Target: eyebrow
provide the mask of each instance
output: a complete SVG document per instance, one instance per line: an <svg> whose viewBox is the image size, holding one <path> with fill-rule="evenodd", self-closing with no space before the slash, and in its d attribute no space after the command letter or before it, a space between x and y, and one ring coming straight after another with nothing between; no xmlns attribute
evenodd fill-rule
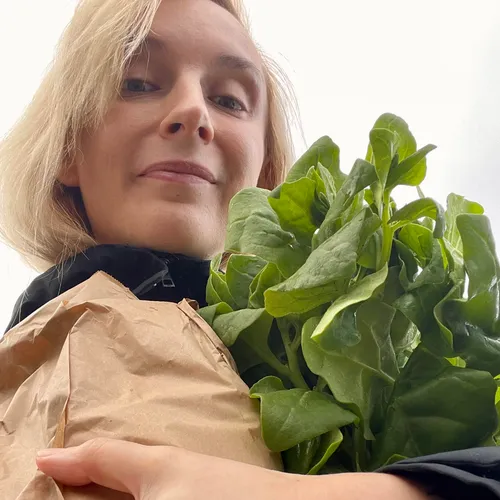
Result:
<svg viewBox="0 0 500 500"><path fill-rule="evenodd" d="M261 70L251 61L245 57L229 54L220 54L212 63L212 67L245 72L250 74L258 82L265 83L265 79ZM162 52L167 52L167 45L162 39L155 35L149 34L139 48L138 55L141 55L143 49L150 49Z"/></svg>

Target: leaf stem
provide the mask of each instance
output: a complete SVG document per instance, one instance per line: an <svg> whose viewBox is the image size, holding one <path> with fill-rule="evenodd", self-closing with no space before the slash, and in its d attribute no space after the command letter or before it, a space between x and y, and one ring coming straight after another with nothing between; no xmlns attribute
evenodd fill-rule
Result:
<svg viewBox="0 0 500 500"><path fill-rule="evenodd" d="M296 388L310 390L310 388L306 382L300 370L297 353L299 345L295 340L298 336L300 339L300 331L297 331L297 326L293 325L296 331L296 336L293 341L290 341L290 337L288 331L290 324L288 321L278 322L278 325L288 361L289 374L288 376Z"/></svg>
<svg viewBox="0 0 500 500"><path fill-rule="evenodd" d="M290 371L287 366L283 364L274 356L269 356L266 350L262 350L258 348L255 344L247 344L250 349L254 350L255 353L266 363L280 374L285 376L289 378L290 376Z"/></svg>
<svg viewBox="0 0 500 500"><path fill-rule="evenodd" d="M355 456L356 472L364 472L366 469L366 453L365 442L362 430L360 426L354 426L354 448Z"/></svg>
<svg viewBox="0 0 500 500"><path fill-rule="evenodd" d="M327 386L327 382L323 377L319 376L316 386L314 387L314 391L321 392L322 392L325 387Z"/></svg>
<svg viewBox="0 0 500 500"><path fill-rule="evenodd" d="M394 234L394 229L389 225L390 215L390 191L388 190L384 192L383 198L382 221L382 229L383 233L382 250L380 255L380 259L378 263L378 270L382 269L388 261L389 261L392 247L392 241Z"/></svg>

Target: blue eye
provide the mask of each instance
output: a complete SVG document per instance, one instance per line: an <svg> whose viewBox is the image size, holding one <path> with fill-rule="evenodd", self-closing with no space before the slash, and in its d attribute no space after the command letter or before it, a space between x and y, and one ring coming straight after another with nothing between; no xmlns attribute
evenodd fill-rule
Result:
<svg viewBox="0 0 500 500"><path fill-rule="evenodd" d="M122 86L122 91L134 93L147 92L153 92L159 89L158 87L144 80L138 79L125 79Z"/></svg>
<svg viewBox="0 0 500 500"><path fill-rule="evenodd" d="M245 110L245 109L241 102L234 98L229 96L217 96L212 99L214 103L220 106L228 109L232 111L241 112Z"/></svg>

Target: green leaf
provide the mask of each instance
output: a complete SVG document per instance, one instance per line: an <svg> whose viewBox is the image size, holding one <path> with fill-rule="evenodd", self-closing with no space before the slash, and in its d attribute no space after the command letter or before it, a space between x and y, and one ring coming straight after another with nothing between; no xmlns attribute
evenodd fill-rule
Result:
<svg viewBox="0 0 500 500"><path fill-rule="evenodd" d="M282 458L285 469L287 473L298 474L306 474L311 468L313 459L319 447L321 439L321 435L316 437L302 442L289 449L282 452Z"/></svg>
<svg viewBox="0 0 500 500"><path fill-rule="evenodd" d="M383 239L383 230L381 227L376 230L368 240L364 247L358 260L358 264L366 269L370 269L375 270L378 265L382 251Z"/></svg>
<svg viewBox="0 0 500 500"><path fill-rule="evenodd" d="M268 332L271 326L272 319L264 309L243 309L241 310L232 312L218 316L213 322L213 328L226 346L231 347L242 333L251 328L255 330L262 330Z"/></svg>
<svg viewBox="0 0 500 500"><path fill-rule="evenodd" d="M400 275L400 283L404 290L408 284L413 282L418 272L418 264L417 260L415 256L406 245L404 245L401 241L395 240L394 243L397 250L398 257L401 265Z"/></svg>
<svg viewBox="0 0 500 500"><path fill-rule="evenodd" d="M325 189L325 194L329 203L331 204L335 198L337 191L337 187L339 190L345 179L347 176L341 172L337 169L340 175L336 174L337 178L337 183L331 172L326 168L319 162L317 167L314 169L317 173L323 182Z"/></svg>
<svg viewBox="0 0 500 500"><path fill-rule="evenodd" d="M463 259L463 247L460 235L456 223L456 219L458 215L466 213L477 214L483 214L483 207L477 203L467 200L463 197L452 193L447 197L447 208L445 213L446 229L443 242L447 253L450 266L450 275L455 284L465 280L465 271Z"/></svg>
<svg viewBox="0 0 500 500"><path fill-rule="evenodd" d="M280 225L278 217L269 204L268 199L269 191L258 188L248 188L238 193L230 202L228 227L225 248L228 252L249 254L258 256L266 261L275 263L283 275L287 277L292 275L303 264L307 257L307 252L301 250L292 234L283 230Z"/></svg>
<svg viewBox="0 0 500 500"><path fill-rule="evenodd" d="M442 284L447 283L447 273L445 267L441 246L437 240L433 240L432 256L428 264L423 268L421 272L410 277L407 273L403 272L403 266L406 270L408 261L408 259L402 267L401 280L402 287L407 291L410 291L425 285ZM396 242L399 250L401 252L403 244L400 242Z"/></svg>
<svg viewBox="0 0 500 500"><path fill-rule="evenodd" d="M441 301L445 300L453 287L451 283L444 283L442 284L431 284L422 286L406 293L394 301L393 306L404 314L418 329L422 337L422 341L431 352L437 355L447 357L453 357L454 353L453 348L453 339L450 333L447 329L442 329L436 318L431 312L439 305Z"/></svg>
<svg viewBox="0 0 500 500"><path fill-rule="evenodd" d="M205 320L205 322L212 326L215 318L221 315L233 312L233 310L228 304L223 302L218 302L220 303L216 304L202 308L197 311L200 316Z"/></svg>
<svg viewBox="0 0 500 500"><path fill-rule="evenodd" d="M393 159L397 153L397 151L399 144L399 139L398 135L390 130L383 128L373 128L370 133L370 143L377 175L381 186L384 188L386 183Z"/></svg>
<svg viewBox="0 0 500 500"><path fill-rule="evenodd" d="M207 286L208 292L209 304L213 304L219 302L224 302L230 305L232 309L239 309L238 304L232 295L226 282L225 274L220 271L219 270L221 259L221 255L219 257L213 260L210 265L210 270L209 281Z"/></svg>
<svg viewBox="0 0 500 500"><path fill-rule="evenodd" d="M313 339L319 342L321 338L322 345L327 348L330 339L335 345L335 332L329 331L326 337L325 333L329 328L338 314L346 308L350 306L367 300L373 295L374 291L384 283L387 277L388 269L385 265L381 270L367 276L355 284L348 290L346 294L334 301L322 318L312 335Z"/></svg>
<svg viewBox="0 0 500 500"><path fill-rule="evenodd" d="M381 300L389 305L392 305L394 301L404 294L404 290L401 285L399 277L400 271L399 266L393 265L388 269L388 275L384 287L382 298Z"/></svg>
<svg viewBox="0 0 500 500"><path fill-rule="evenodd" d="M430 198L422 198L406 205L395 213L392 217L389 222L395 230L409 223L424 217L430 217L436 221L436 225L434 231L434 238L442 238L444 233L445 226L444 215L444 210L437 202Z"/></svg>
<svg viewBox="0 0 500 500"><path fill-rule="evenodd" d="M348 209L352 204L357 194L376 180L376 173L373 165L363 160L357 159L352 169L336 196L317 235L315 237L315 242L314 247L316 247L325 241L335 233L339 228L338 220L344 211Z"/></svg>
<svg viewBox="0 0 500 500"><path fill-rule="evenodd" d="M392 189L398 185L418 186L425 179L427 167L426 164L426 155L437 147L433 145L427 145L402 161L394 168L389 172L386 189Z"/></svg>
<svg viewBox="0 0 500 500"><path fill-rule="evenodd" d="M312 237L317 228L313 214L313 206L315 202L316 186L316 182L306 177L304 177L292 183L285 183L282 185L280 195L278 199L270 197L269 203L278 216L282 228L286 231L293 233L299 242L303 245L310 246Z"/></svg>
<svg viewBox="0 0 500 500"><path fill-rule="evenodd" d="M450 300L440 308L440 318L444 328L448 328L453 335L454 347L457 354L464 359L468 367L483 370L487 370L493 375L500 373L500 343L499 332L500 328L499 311L500 292L499 281L499 266L489 220L484 215L472 214L461 214L456 217L456 222L463 244L463 256L469 281L468 294L467 299L460 299L460 295L454 300Z"/></svg>
<svg viewBox="0 0 500 500"><path fill-rule="evenodd" d="M491 333L470 322L465 315L463 309L464 301L460 300L449 300L442 305L439 312L439 316L444 326L449 328L450 335L452 331L455 351L465 362L467 367L478 370L484 370L489 372L494 376L500 374L500 338L491 335Z"/></svg>
<svg viewBox="0 0 500 500"><path fill-rule="evenodd" d="M206 296L207 304L211 305L215 305L221 302L222 302L222 300L215 290L211 277L210 276L207 285L206 292Z"/></svg>
<svg viewBox="0 0 500 500"><path fill-rule="evenodd" d="M248 305L250 290L250 286L253 280L266 265L266 261L259 257L239 254L232 254L228 260L225 278L227 286L231 295L236 303L238 309L246 308Z"/></svg>
<svg viewBox="0 0 500 500"><path fill-rule="evenodd" d="M447 208L445 213L446 227L445 235L444 236L454 249L458 250L461 255L463 251L460 234L457 227L456 220L457 216L461 214L477 214L481 215L485 212L483 208L480 204L468 200L461 196L451 193L447 198Z"/></svg>
<svg viewBox="0 0 500 500"><path fill-rule="evenodd" d="M266 377L254 385L250 390L250 397L261 399L261 418L262 436L267 446L271 451L278 452L286 450L304 441L321 435L327 432L352 423L357 419L353 413L340 407L330 395L324 393L302 389L285 389L280 379L276 377Z"/></svg>
<svg viewBox="0 0 500 500"><path fill-rule="evenodd" d="M321 436L320 441L319 448L316 453L316 457L313 460L313 465L307 473L309 475L314 475L318 473L343 442L343 434L338 428Z"/></svg>
<svg viewBox="0 0 500 500"><path fill-rule="evenodd" d="M409 358L417 346L420 342L420 334L416 326L398 310L391 325L391 338L397 360L398 367L401 369L405 366Z"/></svg>
<svg viewBox="0 0 500 500"><path fill-rule="evenodd" d="M500 268L496 252L495 244L488 218L484 215L462 214L456 217L456 223L463 242L463 253L466 271L469 278L468 299L464 306L464 314L468 321L489 332L493 335L500 335L499 305L500 301Z"/></svg>
<svg viewBox="0 0 500 500"><path fill-rule="evenodd" d="M372 214L369 209L365 209L348 224L312 252L302 267L292 276L285 281L265 292L265 300L266 310L275 317L281 317L291 313L296 314L304 313L332 300L345 293L349 281L353 276L356 270L356 264L362 247L368 238L377 228L380 223L379 219Z"/></svg>
<svg viewBox="0 0 500 500"><path fill-rule="evenodd" d="M254 279L250 287L249 307L254 309L265 308L264 293L267 289L279 284L283 279L283 278L277 266L272 263L268 263L259 273Z"/></svg>
<svg viewBox="0 0 500 500"><path fill-rule="evenodd" d="M361 418L365 439L373 439L371 428L371 418L376 406L380 404L384 392L393 385L398 373L397 363L390 336L390 328L395 312L394 308L375 300L369 300L359 307L356 314L356 320L361 339L359 343L354 346L340 348L329 352L311 338L314 331L319 323L320 318L312 318L304 324L302 335L302 348L305 359L312 372L324 378L337 401L350 407Z"/></svg>
<svg viewBox="0 0 500 500"><path fill-rule="evenodd" d="M385 113L378 118L373 127L373 129L386 129L394 133L397 137L397 153L400 161L404 160L415 153L417 149L415 139L410 131L407 123L399 117L390 113ZM368 149L367 157L367 161L374 163L374 157L371 144Z"/></svg>
<svg viewBox="0 0 500 500"><path fill-rule="evenodd" d="M339 158L339 148L329 137L324 136L314 143L309 149L293 166L287 175L286 182L291 183L305 177L311 166L316 166L320 163L328 170L335 180L335 185L341 185L343 175L340 171Z"/></svg>
<svg viewBox="0 0 500 500"><path fill-rule="evenodd" d="M384 430L374 443L374 468L383 464L395 454L411 457L428 455L446 450L457 450L480 446L485 439L492 435L497 426L497 417L494 403L496 388L495 382L489 373L452 366L445 360L433 356L422 348L418 348L411 357L396 384L388 407Z"/></svg>
<svg viewBox="0 0 500 500"><path fill-rule="evenodd" d="M427 265L431 259L433 254L434 242L432 231L420 224L408 223L398 232L398 240L411 250L422 267Z"/></svg>

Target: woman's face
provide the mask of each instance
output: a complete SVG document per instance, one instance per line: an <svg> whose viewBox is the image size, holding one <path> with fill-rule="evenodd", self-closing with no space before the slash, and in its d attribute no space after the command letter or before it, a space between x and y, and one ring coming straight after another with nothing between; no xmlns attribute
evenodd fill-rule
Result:
<svg viewBox="0 0 500 500"><path fill-rule="evenodd" d="M241 188L257 185L264 160L267 113L266 88L260 56L245 30L231 14L210 0L164 0L156 16L147 46L133 61L123 80L121 96L116 99L99 129L82 137L81 154L61 180L66 185L80 187L94 236L99 243L125 244L207 258L222 249L229 201Z"/></svg>

